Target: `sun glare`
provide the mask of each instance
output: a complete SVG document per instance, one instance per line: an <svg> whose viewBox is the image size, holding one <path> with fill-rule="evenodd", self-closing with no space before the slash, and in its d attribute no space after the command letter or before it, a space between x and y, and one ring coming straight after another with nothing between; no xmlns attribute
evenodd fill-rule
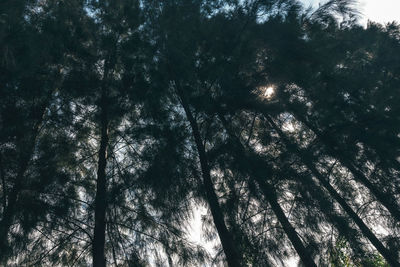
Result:
<svg viewBox="0 0 400 267"><path fill-rule="evenodd" d="M269 98L271 98L273 95L275 90L274 89L272 86L267 87L263 88L265 90L264 93L264 97Z"/></svg>
<svg viewBox="0 0 400 267"><path fill-rule="evenodd" d="M272 99L276 93L275 87L272 85L268 85L266 86L262 86L256 87L256 88L253 93L259 97L261 101L262 100L267 101L273 100Z"/></svg>

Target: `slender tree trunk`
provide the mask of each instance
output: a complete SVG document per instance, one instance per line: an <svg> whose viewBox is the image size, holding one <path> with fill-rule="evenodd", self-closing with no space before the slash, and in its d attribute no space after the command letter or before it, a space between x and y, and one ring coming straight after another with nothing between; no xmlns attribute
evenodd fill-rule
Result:
<svg viewBox="0 0 400 267"><path fill-rule="evenodd" d="M106 175L107 153L107 149L109 140L108 131L107 96L104 88L103 87L100 105L100 121L101 133L100 147L98 155L98 163L97 178L95 202L95 220L94 235L92 249L93 267L106 267L106 262L104 249L105 245L105 238L106 224L105 220L106 210L106 200L107 196L106 189Z"/></svg>
<svg viewBox="0 0 400 267"><path fill-rule="evenodd" d="M209 204L214 223L216 227L229 267L236 267L241 266L241 256L239 251L236 246L231 233L229 231L225 223L223 214L216 194L213 185L210 174L210 168L197 123L194 118L190 109L183 91L178 88L177 91L187 117L192 129L192 133L195 141L199 156L202 173L203 183L206 193L207 200Z"/></svg>
<svg viewBox="0 0 400 267"><path fill-rule="evenodd" d="M3 212L4 212L7 206L7 192L6 181L3 164L2 161L2 155L0 151L0 177L2 185L2 190L3 198L2 196L3 206Z"/></svg>
<svg viewBox="0 0 400 267"><path fill-rule="evenodd" d="M305 117L299 114L293 109L291 109L294 116L308 127L326 147L330 156L336 158L353 174L354 178L367 187L370 191L376 198L391 214L397 221L400 221L400 207L392 197L388 194L386 194L379 190L350 160L343 153L343 151L339 151L332 143L333 139L319 131L319 130L310 123L308 121Z"/></svg>
<svg viewBox="0 0 400 267"><path fill-rule="evenodd" d="M350 248L355 254L363 257L366 253L362 243L356 238L359 234L359 230L352 227L350 223L343 223L349 221L349 218L339 214L334 211L334 207L328 208L332 204L332 200L330 195L319 185L315 181L312 177L308 175L303 175L298 182L309 188L306 189L313 199L314 198L318 203L320 211L324 214L331 224L335 226L338 231L339 235L345 237L351 243ZM293 179L298 179L298 176L292 175Z"/></svg>
<svg viewBox="0 0 400 267"><path fill-rule="evenodd" d="M289 239L299 256L304 265L308 267L312 267L316 266L311 256L309 251L305 248L296 231L289 221L279 203L276 194L275 190L272 185L267 182L261 177L255 174L254 178L256 182L262 191L264 196L270 205L279 222L282 226L285 233ZM233 132L226 121L222 114L219 114L219 118L220 118L223 124L226 129L235 140L235 141L240 147L244 155L246 154L246 150L237 136ZM245 155L246 160L250 160L246 157Z"/></svg>
<svg viewBox="0 0 400 267"><path fill-rule="evenodd" d="M4 209L2 221L0 223L0 251L6 251L8 244L8 234L9 230L14 218L15 208L19 194L22 190L23 186L23 180L25 172L26 172L29 160L25 160L21 164L16 178L15 183L8 195L8 202L6 208ZM2 260L2 256L6 256L5 253L0 253L0 260Z"/></svg>
<svg viewBox="0 0 400 267"><path fill-rule="evenodd" d="M386 260L390 265L395 266L400 266L400 264L392 254L379 240L362 220L353 210L340 195L330 184L326 178L316 169L313 162L316 161L310 153L305 152L301 150L293 143L289 139L280 129L275 123L271 117L265 116L270 124L279 135L287 148L293 153L297 154L297 155L303 162L307 167L323 186L339 204L343 209L357 225L361 231L370 241Z"/></svg>
<svg viewBox="0 0 400 267"><path fill-rule="evenodd" d="M309 251L305 248L296 231L289 221L280 205L279 205L275 191L271 185L262 181L259 177L255 177L262 191L264 196L267 200L276 216L279 222L282 226L285 232L299 256L301 260L305 266L316 266L311 256Z"/></svg>
<svg viewBox="0 0 400 267"><path fill-rule="evenodd" d="M14 184L11 189L8 193L7 200L7 204L3 211L3 216L0 222L0 251L6 251L8 244L8 234L10 227L14 220L15 208L19 195L23 188L25 183L25 175L34 152L34 149L36 145L41 126L44 120L45 112L47 108L51 98L53 91L51 91L48 97L45 102L39 109L37 113L38 116L36 121L33 126L31 134L27 144L23 143L23 142L19 145L21 150L20 155L17 175L16 175ZM0 253L0 261L6 256L5 253Z"/></svg>

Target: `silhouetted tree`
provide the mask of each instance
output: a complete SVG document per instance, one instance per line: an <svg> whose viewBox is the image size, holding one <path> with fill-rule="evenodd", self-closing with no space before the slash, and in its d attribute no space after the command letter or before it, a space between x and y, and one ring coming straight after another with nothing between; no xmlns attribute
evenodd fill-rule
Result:
<svg viewBox="0 0 400 267"><path fill-rule="evenodd" d="M395 23L384 25L369 23L365 29L357 24L357 11L350 0L328 0L315 9L306 9L297 0L245 1L194 0L184 1L125 0L109 1L16 1L0 2L0 263L7 266L186 266L194 265L273 266L298 256L300 265L399 266L400 231L399 175L400 171L399 84L400 27ZM190 240L189 225L198 206L205 206L210 212L203 217L204 234L216 244L213 256L200 245Z"/></svg>

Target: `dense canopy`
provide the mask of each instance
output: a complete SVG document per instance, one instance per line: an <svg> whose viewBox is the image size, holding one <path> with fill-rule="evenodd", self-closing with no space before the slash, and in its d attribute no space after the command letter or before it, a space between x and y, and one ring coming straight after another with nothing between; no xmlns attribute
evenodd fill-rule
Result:
<svg viewBox="0 0 400 267"><path fill-rule="evenodd" d="M287 266L293 262L301 266L400 266L400 26L395 22L384 25L369 22L367 27L360 26L354 2L349 0L328 0L315 9L307 8L295 0L1 0L0 5L0 266L261 266ZM201 228L203 242L193 239L193 228ZM200 222L195 221L203 209Z"/></svg>

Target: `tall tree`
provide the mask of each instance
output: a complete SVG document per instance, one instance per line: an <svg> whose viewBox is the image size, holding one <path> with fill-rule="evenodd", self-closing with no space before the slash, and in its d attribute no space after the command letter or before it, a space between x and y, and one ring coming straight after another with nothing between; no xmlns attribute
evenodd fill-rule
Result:
<svg viewBox="0 0 400 267"><path fill-rule="evenodd" d="M186 1L123 0L113 1L17 1L0 2L0 210L0 263L9 266L108 266L191 266L218 264L232 266L267 266L284 265L295 257L305 266L351 263L361 266L373 263L399 265L400 234L399 229L399 115L397 90L399 79L399 26L394 23L383 26L371 22L365 29L357 24L357 11L349 0L329 0L315 9L305 9L297 0L245 1L194 0ZM192 239L190 227L199 207L205 205L209 211L203 218L204 233L217 246L208 252Z"/></svg>

